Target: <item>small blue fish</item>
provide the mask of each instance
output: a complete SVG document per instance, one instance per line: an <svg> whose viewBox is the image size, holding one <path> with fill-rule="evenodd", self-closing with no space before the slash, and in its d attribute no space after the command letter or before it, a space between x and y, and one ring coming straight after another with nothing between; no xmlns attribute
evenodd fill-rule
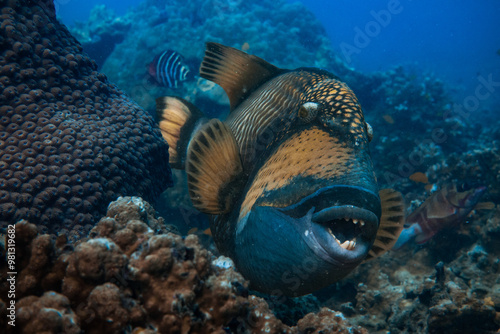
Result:
<svg viewBox="0 0 500 334"><path fill-rule="evenodd" d="M185 81L188 77L190 71L187 65L185 64L183 56L177 52L172 50L168 50L156 56L152 62L148 66L148 73L160 85L173 88L177 88L179 82Z"/></svg>

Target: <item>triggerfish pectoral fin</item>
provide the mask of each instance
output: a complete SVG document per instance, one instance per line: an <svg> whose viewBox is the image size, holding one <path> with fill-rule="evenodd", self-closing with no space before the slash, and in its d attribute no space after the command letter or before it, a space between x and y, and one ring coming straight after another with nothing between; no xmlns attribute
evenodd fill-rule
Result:
<svg viewBox="0 0 500 334"><path fill-rule="evenodd" d="M243 169L240 158L238 145L229 127L218 119L212 119L201 127L194 135L188 148L186 168L188 188L194 207L200 211L208 214L217 215L229 212L235 196L239 196L239 192L241 188L238 181Z"/></svg>

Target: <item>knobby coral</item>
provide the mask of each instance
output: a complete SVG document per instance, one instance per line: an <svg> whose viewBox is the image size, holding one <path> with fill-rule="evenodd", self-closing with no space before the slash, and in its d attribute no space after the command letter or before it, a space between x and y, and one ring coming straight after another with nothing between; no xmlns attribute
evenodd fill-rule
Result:
<svg viewBox="0 0 500 334"><path fill-rule="evenodd" d="M0 177L0 227L25 219L50 231L69 230L77 236L82 234L82 226L92 226L105 211L107 203L121 195L139 195L152 200L172 182L168 162L168 147L161 137L152 118L107 80L106 76L96 71L96 63L84 54L80 45L56 19L53 3L49 1L31 1L11 0L2 3L0 24Z"/></svg>
<svg viewBox="0 0 500 334"><path fill-rule="evenodd" d="M106 216L97 223L87 238L74 245L66 243L64 237L55 237L37 232L35 225L23 221L16 224L17 283L16 287L17 309L16 330L25 333L121 333L125 331L131 333L359 333L368 333L363 328L348 324L342 314L324 308L317 314L308 314L293 327L286 326L272 314L264 299L251 295L247 288L247 283L239 273L234 270L230 258L217 257L199 245L197 237L193 235L182 237L170 231L162 218L157 217L154 210L148 203L137 197L121 197L110 205ZM6 322L6 300L0 300L0 326L13 330ZM3 279L0 288L1 297L7 296L8 286ZM0 274L3 278L7 271L5 263L0 263Z"/></svg>

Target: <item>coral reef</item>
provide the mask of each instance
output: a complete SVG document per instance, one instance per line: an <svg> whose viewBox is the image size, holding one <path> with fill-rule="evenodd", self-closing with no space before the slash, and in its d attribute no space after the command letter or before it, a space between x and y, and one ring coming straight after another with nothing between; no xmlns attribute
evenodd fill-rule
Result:
<svg viewBox="0 0 500 334"><path fill-rule="evenodd" d="M483 248L481 244L492 245L491 239L499 236L487 236L494 225L498 226L499 211L494 210L475 217L475 226L468 226L465 232L470 237L461 238L451 231L445 232L417 250L412 247L390 252L379 259L368 263L356 270L353 275L321 295L331 296L322 303L331 308L341 310L347 317L350 322L366 327L370 332L387 331L395 333L494 333L500 329L500 284L500 265L498 247Z"/></svg>
<svg viewBox="0 0 500 334"><path fill-rule="evenodd" d="M475 236L456 251L457 255L450 258L442 252L445 239L432 240L416 253L409 248L387 254L362 266L346 279L311 296L296 299L292 302L255 296L247 288L247 282L234 270L231 259L215 256L200 245L196 236L181 237L159 217L149 204L136 197L123 197L110 204L107 214L92 230L87 238L73 245L62 236L39 234L35 226L24 221L16 224L17 262L18 279L17 326L25 333L47 332L84 333L118 333L125 328L132 333L361 333L389 331L393 333L465 333L490 333L500 329L500 271L499 250L494 240L484 240L485 248L473 243L475 239L482 240L486 233L499 226L499 210L477 217L479 223L469 229ZM0 326L6 325L6 307L0 307ZM302 317L293 315L307 308L316 310ZM0 276L5 277L7 270L4 262L0 264ZM0 291L6 297L7 285L3 279ZM452 238L452 233L441 238Z"/></svg>
<svg viewBox="0 0 500 334"><path fill-rule="evenodd" d="M33 295L22 299L17 305L19 309L17 321L28 324L23 328L23 332L30 333L59 333L76 334L81 332L80 327L78 326L75 313L71 309L68 298L60 294L51 291L45 293L39 297Z"/></svg>
<svg viewBox="0 0 500 334"><path fill-rule="evenodd" d="M117 17L104 6L96 6L88 22L77 24L69 29L83 44L86 51L88 39L103 39L113 33L122 34L125 30L119 27L118 31L105 23L113 25L118 22L130 25L121 43L116 44L113 51L106 59L102 67L104 73L139 104L154 115L156 97L176 94L194 103L210 117L218 117L228 112L228 100L223 90L213 83L198 77L191 81L186 81L177 89L161 87L151 81L147 73L147 66L155 56L169 48L183 54L192 72L197 75L207 40L221 42L257 55L274 64L286 68L293 68L305 66L315 66L341 72L347 71L343 64L333 52L325 31L318 20L300 2L261 0L251 2L228 0L192 1L166 1L146 0L123 16ZM184 232L203 223L203 219L194 213L182 179L185 175L178 172L175 179L176 189L162 194L162 205L156 207L165 215L177 220L180 228ZM102 36L93 38L89 36Z"/></svg>
<svg viewBox="0 0 500 334"><path fill-rule="evenodd" d="M157 217L154 210L148 203L137 197L122 197L110 204L106 217L102 218L90 232L89 237L73 245L67 243L64 238L38 233L36 226L25 221L16 224L16 269L18 273L16 330L23 333L81 333L121 333L125 330L132 333L344 333L368 333L362 327L350 325L340 313L324 308L316 314L308 314L292 327L285 325L273 315L264 299L250 294L247 288L248 283L235 271L231 260L223 257L217 258L199 244L196 236L191 235L184 238L172 232L162 218ZM0 307L0 326L9 330L14 328L6 325L6 307ZM3 279L0 287L1 297L6 296L7 285ZM7 268L3 262L0 271L1 277L6 277Z"/></svg>
<svg viewBox="0 0 500 334"><path fill-rule="evenodd" d="M166 225L149 204L136 197L124 197L106 206L119 195L138 194L151 201L169 182L167 149L150 116L129 99L96 70L96 63L84 54L81 47L55 19L52 0L32 2L10 0L1 8L0 61L0 218L2 225L24 219L16 225L16 332L33 333L187 333L365 333L372 332L411 333L494 333L500 331L500 209L474 210L466 223L444 230L424 245L410 245L364 264L340 282L310 296L286 300L254 294L228 258L219 257L208 234L181 236L176 231L205 230L207 221L190 207L183 172L176 172L178 187L163 195L159 209L171 225ZM192 101L211 116L219 116L226 109L223 91L203 79L186 82L176 91L149 83L145 67L155 54L170 48L184 54L193 71L198 67L206 40L218 41L248 51L282 67L319 66L338 74L356 93L375 132L371 149L379 183L384 187L394 187L405 194L409 213L427 198L428 193L453 180L489 186L484 200L500 204L500 124L495 110L483 123L451 100L444 83L430 74L419 74L420 70L397 66L389 72L365 74L350 70L334 55L322 27L300 4L281 1L213 0L200 2L147 0L122 18L110 13L104 6L96 7L90 21L71 28L84 45L97 58L105 74L148 111L153 110L155 97L174 93ZM0 242L0 327L15 332L7 323L5 243ZM410 177L417 171L424 177Z"/></svg>
<svg viewBox="0 0 500 334"><path fill-rule="evenodd" d="M83 53L80 45L55 18L54 7L50 1L32 2L11 0L4 3L1 10L0 101L0 226L26 219L42 228L52 231L70 232L69 238L75 239L91 227L105 211L107 204L121 195L139 195L151 200L161 193L172 181L168 161L168 148L152 118L107 80L106 76L97 72L95 62Z"/></svg>
<svg viewBox="0 0 500 334"><path fill-rule="evenodd" d="M122 17L113 19L131 23L123 41L116 46L103 65L102 71L146 110L154 111L156 97L171 94L177 95L203 106L203 110L219 115L228 108L222 105L228 101L217 87L213 87L203 79L186 82L176 90L160 87L149 82L146 72L146 65L152 61L154 56L168 49L175 50L184 56L193 73L197 73L207 41L218 42L241 49L258 56L278 66L289 68L305 66L315 66L325 68L339 67L343 66L331 50L330 43L323 27L303 5L297 2L262 0L252 2L227 0L193 1L189 2L177 0L169 1L146 0ZM72 32L79 36L91 35L90 27L103 25L96 19L102 15L95 15L86 26L80 25L72 28ZM104 12L104 8L98 9Z"/></svg>
<svg viewBox="0 0 500 334"><path fill-rule="evenodd" d="M443 154L448 154L470 145L470 139L477 135L478 128L469 129L469 124L458 117L444 83L430 73L422 73L418 67L398 66L389 71L370 74L361 73L348 68L334 53L324 30L317 19L301 4L278 1L261 0L248 3L243 1L221 0L194 2L147 0L122 17L110 16L108 20L126 22L131 25L122 43L118 43L101 68L115 82L148 111L154 111L156 97L166 95L178 95L194 103L210 117L224 116L228 109L225 94L217 85L200 78L185 82L176 90L158 86L150 82L146 73L146 66L155 55L167 49L173 49L184 55L192 71L196 73L201 60L205 41L216 41L245 50L281 67L290 68L313 66L324 68L336 74L354 90L365 111L365 117L373 127L375 135L372 144L373 159L379 182L384 187L394 187L406 194L415 190L415 184L407 178L414 172L422 172L439 161ZM183 208L181 214L174 214L182 229L188 230L184 212L193 217L182 180L183 175L178 173L177 190L163 195L161 210L171 214ZM102 31L112 28L90 28L104 26L100 19L108 10L102 6L96 8L89 22L72 28L75 34L88 36L92 29ZM465 137L461 130L469 131ZM422 186L417 191L425 191Z"/></svg>

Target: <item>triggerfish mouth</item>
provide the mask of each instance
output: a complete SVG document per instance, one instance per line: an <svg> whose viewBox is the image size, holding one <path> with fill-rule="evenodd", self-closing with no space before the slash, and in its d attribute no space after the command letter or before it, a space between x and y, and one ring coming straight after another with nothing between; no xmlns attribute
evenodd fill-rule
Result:
<svg viewBox="0 0 500 334"><path fill-rule="evenodd" d="M329 72L316 68L280 69L258 57L215 43L207 43L204 58L200 68L200 76L221 86L230 98L230 113L226 120L208 119L191 103L177 97L163 97L156 100L160 128L170 147L170 162L173 168L186 168L189 194L195 208L212 216L210 228L219 252L233 259L237 268L250 282L250 288L268 293L297 296L309 293L340 280L366 259L378 256L392 247L402 229L404 209L401 195L394 190L378 190L368 147L372 134L371 127L366 123L358 100L349 87Z"/></svg>

